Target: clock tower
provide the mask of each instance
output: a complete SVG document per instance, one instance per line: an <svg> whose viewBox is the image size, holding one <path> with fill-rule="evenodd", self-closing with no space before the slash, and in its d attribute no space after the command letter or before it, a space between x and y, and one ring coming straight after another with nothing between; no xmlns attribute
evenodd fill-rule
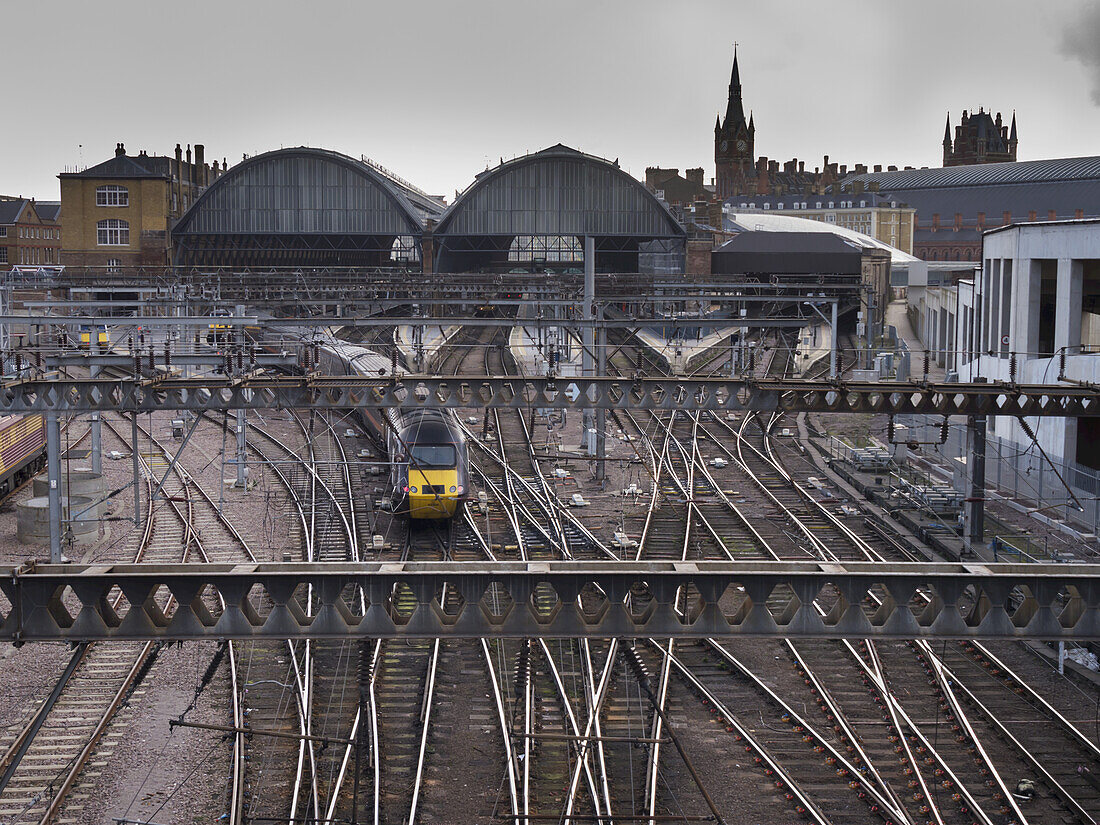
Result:
<svg viewBox="0 0 1100 825"><path fill-rule="evenodd" d="M716 193L720 200L737 193L742 180L753 173L754 141L755 129L751 114L747 123L744 114L736 48L735 50L725 118L716 117L715 132Z"/></svg>

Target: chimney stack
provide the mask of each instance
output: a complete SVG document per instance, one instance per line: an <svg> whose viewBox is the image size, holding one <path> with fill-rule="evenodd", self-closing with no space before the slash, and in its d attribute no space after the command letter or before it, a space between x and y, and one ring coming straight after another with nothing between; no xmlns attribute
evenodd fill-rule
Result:
<svg viewBox="0 0 1100 825"><path fill-rule="evenodd" d="M117 157L121 156L125 156L126 152L125 151L124 144L120 142L116 144L115 156Z"/></svg>
<svg viewBox="0 0 1100 825"><path fill-rule="evenodd" d="M686 169L685 174L687 180L697 186L703 187L703 180L704 172L703 168L699 167L698 168Z"/></svg>
<svg viewBox="0 0 1100 825"><path fill-rule="evenodd" d="M195 161L197 169L196 180L199 186L206 186L206 171L204 159L204 144L195 144Z"/></svg>
<svg viewBox="0 0 1100 825"><path fill-rule="evenodd" d="M880 164L875 164L874 167L874 172L877 173L881 173L882 171L882 165Z"/></svg>

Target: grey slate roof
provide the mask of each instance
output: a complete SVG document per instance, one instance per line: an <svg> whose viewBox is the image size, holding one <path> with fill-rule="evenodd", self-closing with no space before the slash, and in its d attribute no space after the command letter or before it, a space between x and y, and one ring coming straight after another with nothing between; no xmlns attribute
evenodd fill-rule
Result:
<svg viewBox="0 0 1100 825"><path fill-rule="evenodd" d="M12 225L16 223L29 203L28 199L16 199L14 200L0 200L0 225Z"/></svg>
<svg viewBox="0 0 1100 825"><path fill-rule="evenodd" d="M35 204L35 210L41 220L55 222L59 219L61 207L60 201L37 201Z"/></svg>
<svg viewBox="0 0 1100 825"><path fill-rule="evenodd" d="M133 157L125 155L116 155L108 160L77 173L62 173L58 177L107 178L131 179L138 178L169 178L167 159L147 156L141 156ZM157 169L153 161L163 160L163 170Z"/></svg>
<svg viewBox="0 0 1100 825"><path fill-rule="evenodd" d="M881 191L890 191L996 185L1100 180L1100 156L968 165L940 168L918 169L849 175L839 182L847 191L855 181L862 181L866 184L877 182Z"/></svg>

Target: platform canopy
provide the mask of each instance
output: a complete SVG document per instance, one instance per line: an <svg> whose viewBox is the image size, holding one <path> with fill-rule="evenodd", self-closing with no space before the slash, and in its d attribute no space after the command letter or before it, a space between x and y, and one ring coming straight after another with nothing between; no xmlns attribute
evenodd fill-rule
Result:
<svg viewBox="0 0 1100 825"><path fill-rule="evenodd" d="M682 271L685 230L646 187L613 162L559 144L542 151L507 161L479 175L443 214L434 230L437 272L569 271L583 269L584 237L595 238L597 270L625 272Z"/></svg>
<svg viewBox="0 0 1100 825"><path fill-rule="evenodd" d="M183 266L396 266L420 263L421 238L427 218L440 214L443 204L371 162L323 149L299 147L258 154L229 169L204 192L172 230L175 264Z"/></svg>

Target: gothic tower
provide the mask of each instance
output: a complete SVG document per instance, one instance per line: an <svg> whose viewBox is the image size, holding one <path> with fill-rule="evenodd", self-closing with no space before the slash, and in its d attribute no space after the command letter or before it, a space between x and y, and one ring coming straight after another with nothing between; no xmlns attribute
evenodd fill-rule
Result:
<svg viewBox="0 0 1100 825"><path fill-rule="evenodd" d="M754 140L755 129L751 114L747 123L744 114L737 56L735 50L725 118L716 117L715 132L716 193L720 200L737 193L745 177L753 174Z"/></svg>

